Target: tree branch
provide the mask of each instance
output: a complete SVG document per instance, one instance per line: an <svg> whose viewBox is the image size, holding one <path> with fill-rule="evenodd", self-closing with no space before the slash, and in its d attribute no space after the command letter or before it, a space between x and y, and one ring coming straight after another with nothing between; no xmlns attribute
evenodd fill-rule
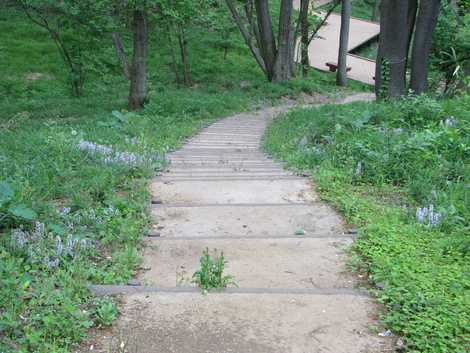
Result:
<svg viewBox="0 0 470 353"><path fill-rule="evenodd" d="M336 0L332 7L329 9L325 16L322 20L317 26L311 35L309 39L308 44L310 45L311 42L315 37L318 32L323 26L326 22L329 17L340 3L340 1L338 0Z"/></svg>
<svg viewBox="0 0 470 353"><path fill-rule="evenodd" d="M249 48L258 64L262 70L266 73L266 67L265 62L263 58L257 48L253 45L252 40L252 36L246 29L244 25L240 15L237 10L234 4L233 0L225 0L226 4L230 11L234 20L238 27L244 39L246 44Z"/></svg>

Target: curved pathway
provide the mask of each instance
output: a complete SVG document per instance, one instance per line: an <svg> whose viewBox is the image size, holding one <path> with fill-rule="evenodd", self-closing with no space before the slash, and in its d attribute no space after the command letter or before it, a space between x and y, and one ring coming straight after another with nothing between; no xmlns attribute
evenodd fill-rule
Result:
<svg viewBox="0 0 470 353"><path fill-rule="evenodd" d="M157 223L147 241L144 269L140 279L145 285L95 288L105 293L124 293L122 315L112 334L114 343L107 340L107 345L124 345L123 351L135 353L227 353L231 352L244 353L376 353L384 351L389 343L368 330L374 324L377 308L365 293L355 289L355 280L345 269L346 256L343 249L353 241L353 236L347 233L340 217L329 207L319 201L309 180L292 174L260 151L260 140L270 119L287 108L268 108L255 112L239 114L212 124L191 140L181 149L169 155L170 165L167 171L151 182L154 199L152 212ZM228 262L226 272L234 277L238 287L221 292L203 295L186 280L198 269L201 252L206 248L222 250Z"/></svg>

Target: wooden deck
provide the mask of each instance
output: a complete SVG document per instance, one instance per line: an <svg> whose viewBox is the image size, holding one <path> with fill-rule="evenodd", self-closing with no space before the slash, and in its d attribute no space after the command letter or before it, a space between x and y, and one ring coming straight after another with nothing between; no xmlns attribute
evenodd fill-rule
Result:
<svg viewBox="0 0 470 353"><path fill-rule="evenodd" d="M339 39L341 16L337 14L331 14L327 22L319 31L316 38L312 42L309 47L310 65L315 68L324 71L330 71L326 63L337 63L337 59L339 47ZM348 52L350 52L378 36L380 31L380 26L376 23L354 18L352 17L350 25L350 35L349 39ZM368 84L374 85L375 68L375 61L352 54L348 54L347 61L347 66L352 68L348 73L349 78Z"/></svg>

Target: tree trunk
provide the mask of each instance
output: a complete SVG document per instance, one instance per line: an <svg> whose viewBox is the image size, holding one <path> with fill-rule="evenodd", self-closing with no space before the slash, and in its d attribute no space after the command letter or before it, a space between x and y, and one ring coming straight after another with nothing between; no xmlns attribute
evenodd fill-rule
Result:
<svg viewBox="0 0 470 353"><path fill-rule="evenodd" d="M246 20L242 20L240 14L235 5L235 0L225 0L226 3L247 45L269 81L281 81L291 79L294 75L295 33L292 22L293 4L293 0L281 0L279 19L279 28L277 42L275 37L270 13L268 0L252 0L252 2L245 2L244 6ZM254 2L256 13L256 22L252 6Z"/></svg>
<svg viewBox="0 0 470 353"><path fill-rule="evenodd" d="M130 78L130 71L128 59L125 53L123 44L121 36L117 32L113 32L112 34L112 38L113 44L115 48L116 54L118 58L122 68L123 74L124 77L129 80Z"/></svg>
<svg viewBox="0 0 470 353"><path fill-rule="evenodd" d="M293 0L281 0L278 37L278 52L277 52L273 78L273 81L283 81L290 80L294 75L294 60L295 50L294 35L295 35L292 21L293 7Z"/></svg>
<svg viewBox="0 0 470 353"><path fill-rule="evenodd" d="M301 0L301 5L300 9L299 20L301 28L301 61L302 71L303 77L307 77L310 69L309 54L308 48L309 46L309 25L308 16L310 0Z"/></svg>
<svg viewBox="0 0 470 353"><path fill-rule="evenodd" d="M411 64L411 78L410 87L416 94L420 94L426 91L428 87L428 68L429 54L432 43L432 36L437 23L440 7L440 0L421 0L417 19L416 28L413 44Z"/></svg>
<svg viewBox="0 0 470 353"><path fill-rule="evenodd" d="M381 28L379 39L379 48L376 63L376 73L375 77L376 81L375 88L377 97L400 97L406 93L406 67L409 39L410 35L409 0L382 0L381 5L381 18L380 22Z"/></svg>
<svg viewBox="0 0 470 353"><path fill-rule="evenodd" d="M169 24L167 27L168 41L168 43L170 47L170 51L172 60L171 66L175 75L175 81L178 86L181 83L180 78L178 64L177 58L175 50L175 46L173 40L172 33L172 29Z"/></svg>
<svg viewBox="0 0 470 353"><path fill-rule="evenodd" d="M418 2L418 0L409 0L408 3L408 12L407 16L408 16L407 20L408 30L407 53L406 57L407 61L407 65L408 67L409 54L411 43L413 36L415 27L417 10Z"/></svg>
<svg viewBox="0 0 470 353"><path fill-rule="evenodd" d="M259 43L262 57L266 66L266 73L269 81L272 81L274 77L274 69L276 62L277 51L276 46L271 17L269 10L268 0L255 0L259 33ZM282 11L282 3L281 5L281 13Z"/></svg>
<svg viewBox="0 0 470 353"><path fill-rule="evenodd" d="M349 40L349 31L351 12L351 0L342 0L341 17L341 24L339 44L338 61L338 68L337 73L336 82L338 86L347 86L347 56Z"/></svg>
<svg viewBox="0 0 470 353"><path fill-rule="evenodd" d="M260 37L258 30L255 40L256 38L258 45L258 47L255 46L253 42L253 36L255 36L254 29L251 23L249 28L254 30L251 32L247 29L244 24L241 17L236 8L233 0L225 0L226 4L230 12L235 23L236 23L245 42L262 71L267 75L267 70L266 65L262 56L259 50L257 49L261 47L258 41Z"/></svg>
<svg viewBox="0 0 470 353"><path fill-rule="evenodd" d="M180 25L178 25L178 40L180 49L181 61L183 65L183 73L184 83L187 87L191 85L190 72L190 67L187 49L187 42L185 33L184 28Z"/></svg>
<svg viewBox="0 0 470 353"><path fill-rule="evenodd" d="M133 33L133 57L131 71L130 90L128 102L129 110L136 110L142 108L147 97L147 68L148 46L148 31L146 15L145 11L141 10L133 10L133 21L132 25Z"/></svg>

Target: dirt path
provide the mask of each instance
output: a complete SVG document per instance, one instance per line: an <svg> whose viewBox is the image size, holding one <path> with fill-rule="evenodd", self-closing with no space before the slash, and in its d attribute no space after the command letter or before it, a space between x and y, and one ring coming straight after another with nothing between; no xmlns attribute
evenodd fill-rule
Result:
<svg viewBox="0 0 470 353"><path fill-rule="evenodd" d="M346 234L342 220L331 208L319 201L308 179L293 175L260 151L260 141L268 121L286 108L269 108L255 112L240 114L214 123L188 142L182 149L169 155L171 164L167 172L153 181L152 186L155 203L152 211L157 222L153 236L149 237L144 266L147 270L140 279L146 286L102 287L103 293L123 293L122 315L110 336L101 340L100 347L94 346L93 351L104 351L110 346L125 348L109 350L113 352L152 353L324 353L376 353L384 351L388 343L367 329L374 324L377 308L367 294L355 289L355 278L345 270L346 256L343 249L353 241L353 235ZM234 277L239 287L222 292L203 295L189 283L181 283L181 278L190 277L197 268L200 255L205 247L223 250L228 262L226 272Z"/></svg>

